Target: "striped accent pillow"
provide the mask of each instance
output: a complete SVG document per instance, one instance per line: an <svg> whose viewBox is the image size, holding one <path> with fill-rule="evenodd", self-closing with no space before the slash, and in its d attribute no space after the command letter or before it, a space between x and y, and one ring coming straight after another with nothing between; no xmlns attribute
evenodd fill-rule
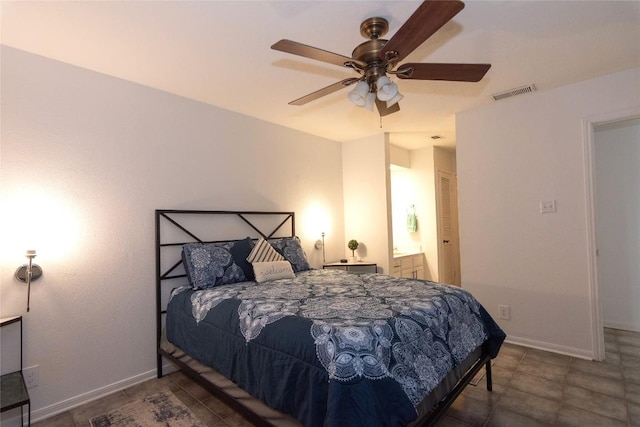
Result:
<svg viewBox="0 0 640 427"><path fill-rule="evenodd" d="M282 261L286 259L276 251L264 238L260 238L252 250L247 258L248 263L261 262Z"/></svg>

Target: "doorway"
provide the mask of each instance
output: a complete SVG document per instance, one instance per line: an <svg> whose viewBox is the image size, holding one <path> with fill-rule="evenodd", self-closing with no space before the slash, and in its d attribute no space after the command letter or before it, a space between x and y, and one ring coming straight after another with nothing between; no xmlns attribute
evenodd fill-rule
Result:
<svg viewBox="0 0 640 427"><path fill-rule="evenodd" d="M598 284L604 327L640 332L640 313L637 309L640 305L640 267L637 262L640 257L640 118L636 118L594 126L594 140L596 231Z"/></svg>
<svg viewBox="0 0 640 427"><path fill-rule="evenodd" d="M640 321L629 305L636 308L640 302L640 273L637 269L638 252L640 247L640 222L637 210L640 205L640 185L625 185L629 178L638 180L638 163L640 159L640 107L626 111L584 119L585 141L585 156L589 258L590 300L591 305L593 356L594 360L604 360L604 326L632 328L636 321Z"/></svg>

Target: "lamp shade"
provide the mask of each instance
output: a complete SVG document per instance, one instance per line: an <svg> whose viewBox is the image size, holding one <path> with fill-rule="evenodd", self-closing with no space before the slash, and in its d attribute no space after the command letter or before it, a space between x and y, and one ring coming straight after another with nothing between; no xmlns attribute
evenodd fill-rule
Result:
<svg viewBox="0 0 640 427"><path fill-rule="evenodd" d="M394 105L404 98L404 95L403 95L398 91L394 97L386 102L387 108L388 108Z"/></svg>
<svg viewBox="0 0 640 427"><path fill-rule="evenodd" d="M369 85L365 81L361 81L356 84L355 88L350 92L348 96L350 101L357 106L361 107L365 107L367 100L367 95L369 92Z"/></svg>
<svg viewBox="0 0 640 427"><path fill-rule="evenodd" d="M382 101L388 101L395 97L398 92L398 88L396 83L392 82L387 76L381 76L377 81L377 98Z"/></svg>
<svg viewBox="0 0 640 427"><path fill-rule="evenodd" d="M374 93L370 92L368 92L366 98L364 108L365 108L370 111L373 111L373 107L375 102L376 96Z"/></svg>

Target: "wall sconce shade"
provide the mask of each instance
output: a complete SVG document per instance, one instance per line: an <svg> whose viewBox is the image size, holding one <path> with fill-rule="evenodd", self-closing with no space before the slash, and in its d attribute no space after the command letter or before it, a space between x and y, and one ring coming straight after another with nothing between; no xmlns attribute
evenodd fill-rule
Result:
<svg viewBox="0 0 640 427"><path fill-rule="evenodd" d="M316 249L318 249L322 248L323 258L323 263L326 262L325 253L325 232L321 232L322 240L320 240L316 241L315 245L314 245Z"/></svg>
<svg viewBox="0 0 640 427"><path fill-rule="evenodd" d="M15 273L15 277L20 281L24 283L28 283L28 265L24 264L17 269ZM43 272L41 267L36 264L32 264L31 271L31 281L35 281L41 277Z"/></svg>
<svg viewBox="0 0 640 427"><path fill-rule="evenodd" d="M25 264L19 267L18 268L15 273L15 277L20 281L27 284L28 288L27 305L27 313L30 309L30 288L31 282L37 280L42 276L43 272L40 266L36 264L33 264L33 260L36 256L36 250L27 250L25 255L29 260L28 264Z"/></svg>

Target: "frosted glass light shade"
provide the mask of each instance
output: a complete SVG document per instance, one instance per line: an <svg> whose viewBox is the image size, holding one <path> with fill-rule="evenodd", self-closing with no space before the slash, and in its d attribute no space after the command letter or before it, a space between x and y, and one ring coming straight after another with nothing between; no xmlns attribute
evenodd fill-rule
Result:
<svg viewBox="0 0 640 427"><path fill-rule="evenodd" d="M356 84L355 88L350 92L348 96L350 101L357 106L361 107L365 107L367 100L367 95L369 92L369 88L368 84L364 81L360 81L360 82Z"/></svg>
<svg viewBox="0 0 640 427"><path fill-rule="evenodd" d="M377 98L382 101L388 101L392 99L396 96L398 92L398 88L396 83L392 82L387 76L381 76L377 81Z"/></svg>
<svg viewBox="0 0 640 427"><path fill-rule="evenodd" d="M397 92L395 96L391 99L386 102L386 104L388 108L394 105L404 98L404 94L403 96L400 92Z"/></svg>
<svg viewBox="0 0 640 427"><path fill-rule="evenodd" d="M375 103L376 95L372 92L368 92L366 97L366 101L364 107L365 108L370 111L373 111L374 101Z"/></svg>

